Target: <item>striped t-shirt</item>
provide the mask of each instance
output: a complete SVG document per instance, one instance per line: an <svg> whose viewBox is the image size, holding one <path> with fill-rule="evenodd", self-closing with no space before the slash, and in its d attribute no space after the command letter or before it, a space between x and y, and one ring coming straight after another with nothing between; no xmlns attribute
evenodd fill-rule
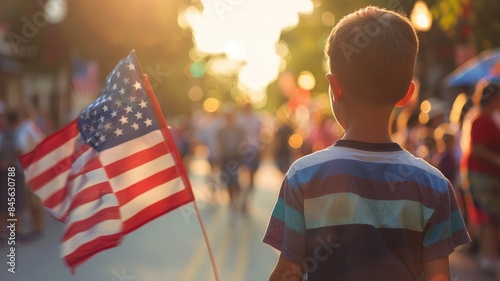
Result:
<svg viewBox="0 0 500 281"><path fill-rule="evenodd" d="M302 266L310 281L321 280L342 280L357 281L382 280L387 281L422 280L423 263L450 255L455 247L470 241L450 183L439 171L420 158L416 158L395 143L370 143L348 140L339 140L331 147L301 158L292 165L285 177L263 242L279 250L283 257L294 263ZM288 272L284 280L295 280L292 272Z"/></svg>

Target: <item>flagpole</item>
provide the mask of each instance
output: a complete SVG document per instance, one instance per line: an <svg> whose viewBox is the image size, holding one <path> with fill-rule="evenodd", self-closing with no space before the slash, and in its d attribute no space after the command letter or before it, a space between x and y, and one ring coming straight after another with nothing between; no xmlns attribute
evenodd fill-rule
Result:
<svg viewBox="0 0 500 281"><path fill-rule="evenodd" d="M215 277L215 281L219 281L219 277L213 253L208 237L204 223L201 217L201 216L196 200L193 200L194 207L200 224L207 248L210 257L211 263Z"/></svg>

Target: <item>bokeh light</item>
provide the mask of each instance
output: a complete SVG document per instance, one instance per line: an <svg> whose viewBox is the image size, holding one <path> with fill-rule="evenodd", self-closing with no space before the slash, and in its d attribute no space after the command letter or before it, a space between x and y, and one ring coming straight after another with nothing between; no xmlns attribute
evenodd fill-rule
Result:
<svg viewBox="0 0 500 281"><path fill-rule="evenodd" d="M188 96L190 99L190 100L195 102L200 101L203 97L203 90L201 87L197 86L194 86L190 88L188 92Z"/></svg>
<svg viewBox="0 0 500 281"><path fill-rule="evenodd" d="M46 16L47 21L52 24L56 24L61 22L66 17L68 8L67 5L67 0L48 0L45 5L44 7L44 11Z"/></svg>
<svg viewBox="0 0 500 281"><path fill-rule="evenodd" d="M293 134L289 137L289 141L288 142L290 147L294 148L296 149L301 147L303 143L303 139L301 135L296 133L294 134Z"/></svg>
<svg viewBox="0 0 500 281"><path fill-rule="evenodd" d="M424 1L416 1L413 9L410 15L410 19L416 30L421 31L429 31L431 27L432 23L432 14L429 9L427 5Z"/></svg>
<svg viewBox="0 0 500 281"><path fill-rule="evenodd" d="M204 101L203 106L204 110L207 112L211 113L215 112L219 109L220 105L220 101L218 99L214 98L208 98Z"/></svg>
<svg viewBox="0 0 500 281"><path fill-rule="evenodd" d="M428 114L430 112L432 107L431 104L428 100L425 100L421 103L420 108L421 112L424 113Z"/></svg>
<svg viewBox="0 0 500 281"><path fill-rule="evenodd" d="M322 23L326 26L334 27L336 20L335 16L332 12L328 11L324 11L326 12L323 12L321 17L322 21Z"/></svg>
<svg viewBox="0 0 500 281"><path fill-rule="evenodd" d="M193 62L190 68L190 73L192 77L199 78L203 77L206 71L205 65L200 61L197 61Z"/></svg>
<svg viewBox="0 0 500 281"><path fill-rule="evenodd" d="M467 95L464 93L462 93L458 95L453 104L450 113L450 123L454 124L458 124L460 122L460 118L462 113L463 106L466 104L467 100Z"/></svg>
<svg viewBox="0 0 500 281"><path fill-rule="evenodd" d="M311 72L307 71L304 71L299 74L299 75L297 83L302 89L310 91L310 90L314 89L314 88L316 84L316 80L314 76Z"/></svg>
<svg viewBox="0 0 500 281"><path fill-rule="evenodd" d="M280 57L284 58L288 56L290 52L289 53L289 49L288 44L284 41L279 41L276 45L276 52Z"/></svg>
<svg viewBox="0 0 500 281"><path fill-rule="evenodd" d="M420 124L425 125L429 120L429 114L424 112L421 112L419 115L418 119Z"/></svg>

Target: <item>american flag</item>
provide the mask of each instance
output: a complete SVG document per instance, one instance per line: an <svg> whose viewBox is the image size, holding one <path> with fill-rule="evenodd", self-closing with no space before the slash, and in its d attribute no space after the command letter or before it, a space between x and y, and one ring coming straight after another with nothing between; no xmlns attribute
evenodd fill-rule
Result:
<svg viewBox="0 0 500 281"><path fill-rule="evenodd" d="M142 73L133 51L128 57L120 61L108 77L99 97L83 111L79 117L64 128L47 138L31 152L21 157L21 162L30 187L41 200L47 209L55 218L66 223L65 231L62 240L62 256L68 266L72 269L102 250L116 246L123 236L153 219L194 200L193 194L185 170L146 76Z"/></svg>
<svg viewBox="0 0 500 281"><path fill-rule="evenodd" d="M95 61L86 62L79 59L77 59L74 63L72 76L71 79L73 91L76 95L85 96L89 96L93 98L98 94L98 84L99 64Z"/></svg>

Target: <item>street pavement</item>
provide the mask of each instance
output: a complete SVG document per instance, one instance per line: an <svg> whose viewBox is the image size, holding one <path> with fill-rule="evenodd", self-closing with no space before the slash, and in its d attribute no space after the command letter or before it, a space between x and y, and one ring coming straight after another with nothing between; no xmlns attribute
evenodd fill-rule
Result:
<svg viewBox="0 0 500 281"><path fill-rule="evenodd" d="M158 281L162 280L189 281L208 281L215 280L210 261L199 223L192 203L171 212L147 224L126 236L118 247L103 251L78 267L74 276L60 258L60 241L65 225L45 215L45 232L41 238L20 243L16 246L16 273L8 272L7 258L8 248L4 242L0 247L0 281L63 281L70 280L93 281ZM199 207L213 250L221 281L258 281L267 279L278 257L279 253L261 242L268 220L276 199L282 175L269 160L264 161L256 175L256 188L252 196L248 216L235 216L229 208L227 194L223 191L212 192L205 183L203 171L207 171L206 164L199 160L194 160L192 170L201 172L191 175L191 179ZM458 251L450 257L452 272L452 281L488 281L497 279L479 274L473 258L464 251Z"/></svg>

